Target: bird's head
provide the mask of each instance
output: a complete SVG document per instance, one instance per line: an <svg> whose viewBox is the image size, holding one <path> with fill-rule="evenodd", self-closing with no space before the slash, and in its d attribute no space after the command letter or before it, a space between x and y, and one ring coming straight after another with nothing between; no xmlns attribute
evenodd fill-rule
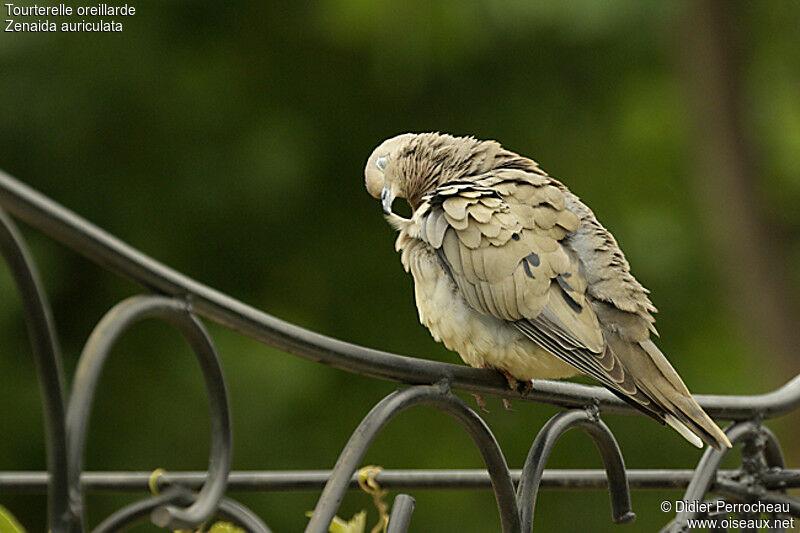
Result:
<svg viewBox="0 0 800 533"><path fill-rule="evenodd" d="M494 166L496 157L503 151L496 141L482 141L469 137L459 137L437 133L406 133L387 139L374 150L368 159L365 169L365 185L371 195L382 200L383 209L388 217L398 217L392 211L392 203L397 198L405 198L415 211L424 196L445 183L485 172Z"/></svg>
<svg viewBox="0 0 800 533"><path fill-rule="evenodd" d="M399 163L409 157L410 144L418 135L407 133L387 139L373 150L367 161L364 172L365 176L365 185L370 195L381 199L384 212L388 215L392 213L392 204L395 198L408 198L409 181L411 178L405 168L407 165Z"/></svg>

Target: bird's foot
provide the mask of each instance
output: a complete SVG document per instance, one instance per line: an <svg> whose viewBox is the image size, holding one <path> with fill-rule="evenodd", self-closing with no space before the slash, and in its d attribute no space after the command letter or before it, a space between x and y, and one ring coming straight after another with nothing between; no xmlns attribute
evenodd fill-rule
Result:
<svg viewBox="0 0 800 533"><path fill-rule="evenodd" d="M523 383L521 391L521 395L524 397L528 396L533 390L533 380L528 380Z"/></svg>
<svg viewBox="0 0 800 533"><path fill-rule="evenodd" d="M481 411L485 413L489 413L489 411L486 407L486 403L482 396L478 394L471 394L475 399L478 406Z"/></svg>
<svg viewBox="0 0 800 533"><path fill-rule="evenodd" d="M503 375L505 377L509 387L511 390L518 391L519 381L513 376L508 372L504 370L499 370ZM509 399L503 397L502 401L506 411L513 411L511 404Z"/></svg>
<svg viewBox="0 0 800 533"><path fill-rule="evenodd" d="M499 370L504 376L506 379L510 389L514 390L516 391L518 387L519 383L517 379L508 372L505 370Z"/></svg>
<svg viewBox="0 0 800 533"><path fill-rule="evenodd" d="M533 389L533 380L525 380L521 381L516 378L508 372L504 370L497 370L505 377L507 382L510 389L521 394L524 397L528 395Z"/></svg>

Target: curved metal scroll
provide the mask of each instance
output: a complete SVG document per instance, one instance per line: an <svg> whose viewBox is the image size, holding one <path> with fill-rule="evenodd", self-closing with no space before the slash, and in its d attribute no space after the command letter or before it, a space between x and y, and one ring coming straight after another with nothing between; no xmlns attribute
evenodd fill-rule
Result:
<svg viewBox="0 0 800 533"><path fill-rule="evenodd" d="M71 504L76 521L82 521L83 507L79 481L84 462L86 436L94 394L103 367L112 347L124 331L134 323L146 318L160 318L177 327L186 338L198 358L205 379L211 413L212 436L208 478L195 501L186 510L166 504L153 510L151 519L156 525L177 529L196 527L212 515L225 491L231 466L232 448L232 435L229 403L222 369L213 344L204 327L189 311L184 302L161 296L136 296L119 303L104 316L90 335L79 361L67 412L67 442Z"/></svg>
<svg viewBox="0 0 800 533"><path fill-rule="evenodd" d="M180 487L172 487L157 496L131 504L119 510L107 518L93 530L93 533L112 533L124 530L130 526L145 519L156 509L168 505L189 505L197 500L197 495L187 489ZM252 533L270 533L270 529L250 509L233 500L224 498L220 501L216 514L225 519L232 521L238 526Z"/></svg>
<svg viewBox="0 0 800 533"><path fill-rule="evenodd" d="M64 381L57 339L48 302L33 261L21 235L11 219L0 208L0 252L6 261L19 292L28 327L44 409L47 462L51 479L48 492L48 521L53 532L67 531L69 518L66 434L64 419Z"/></svg>
<svg viewBox="0 0 800 533"><path fill-rule="evenodd" d="M546 463L557 440L569 429L577 427L590 436L600 452L604 463L608 479L612 509L612 518L617 523L626 523L635 519L635 515L632 511L629 489L624 462L620 449L610 429L598 417L596 409L577 409L562 412L552 417L542 428L534 441L524 464L517 493L517 504L520 510L522 527L523 531L532 531L537 492L539 488Z"/></svg>
<svg viewBox="0 0 800 533"><path fill-rule="evenodd" d="M710 490L720 465L731 449L716 450L712 448L707 448L697 465L694 475L683 497L683 501L701 501ZM726 428L725 432L733 445L744 440L752 439L754 435L762 434L765 438L763 452L767 465L771 466L784 467L783 455L776 437L773 433L756 422L752 421L734 423ZM681 531L685 530L688 520L697 518L698 512L683 511L676 514L675 518L662 529L662 533Z"/></svg>
<svg viewBox="0 0 800 533"><path fill-rule="evenodd" d="M326 533L349 485L350 480L371 444L382 429L400 412L417 405L426 405L434 407L452 416L466 429L477 445L490 474L500 515L502 531L508 533L521 531L514 490L507 464L496 440L485 422L461 400L451 393L446 383L441 383L436 386L417 386L394 392L379 402L363 419L345 446L319 499L305 533Z"/></svg>

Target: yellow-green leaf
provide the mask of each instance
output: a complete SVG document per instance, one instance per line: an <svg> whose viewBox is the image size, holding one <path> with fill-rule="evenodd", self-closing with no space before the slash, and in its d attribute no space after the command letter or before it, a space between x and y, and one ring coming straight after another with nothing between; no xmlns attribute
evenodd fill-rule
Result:
<svg viewBox="0 0 800 533"><path fill-rule="evenodd" d="M5 533L26 533L26 530L6 508L0 505L0 532Z"/></svg>
<svg viewBox="0 0 800 533"><path fill-rule="evenodd" d="M366 528L366 511L362 510L354 515L351 520L346 522L338 517L335 517L329 528L329 533L364 533Z"/></svg>
<svg viewBox="0 0 800 533"><path fill-rule="evenodd" d="M337 516L333 520L329 527L329 533L365 533L366 527L366 520L367 516L366 511L362 510L354 515L349 521L345 521ZM310 511L306 512L306 517L310 517L314 514Z"/></svg>
<svg viewBox="0 0 800 533"><path fill-rule="evenodd" d="M208 531L208 533L245 533L244 530L230 523L226 522L215 522Z"/></svg>

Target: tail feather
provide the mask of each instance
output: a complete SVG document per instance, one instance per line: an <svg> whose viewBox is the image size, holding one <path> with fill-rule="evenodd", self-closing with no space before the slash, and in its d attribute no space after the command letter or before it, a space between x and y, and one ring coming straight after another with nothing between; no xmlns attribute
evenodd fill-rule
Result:
<svg viewBox="0 0 800 533"><path fill-rule="evenodd" d="M732 445L725 434L702 409L691 396L684 396L674 399L672 406L674 415L679 421L708 444L718 450L725 448L731 448Z"/></svg>
<svg viewBox="0 0 800 533"><path fill-rule="evenodd" d="M667 414L665 417L665 422L674 429L690 443L699 448L703 448L703 441L685 425L678 420L671 414Z"/></svg>
<svg viewBox="0 0 800 533"><path fill-rule="evenodd" d="M647 410L652 411L654 407L661 412L665 423L674 429L688 441L696 446L702 447L702 441L719 450L731 447L731 443L725 434L697 403L681 379L665 357L649 339L638 343L627 341L613 334L606 336L612 350L626 369L633 377L637 387L651 402Z"/></svg>
<svg viewBox="0 0 800 533"><path fill-rule="evenodd" d="M716 449L728 448L733 447L725 434L705 412L695 400L683 382L663 354L651 340L638 343L647 354L664 377L666 382L656 381L661 385L658 391L664 399L664 408L686 427L703 440Z"/></svg>

